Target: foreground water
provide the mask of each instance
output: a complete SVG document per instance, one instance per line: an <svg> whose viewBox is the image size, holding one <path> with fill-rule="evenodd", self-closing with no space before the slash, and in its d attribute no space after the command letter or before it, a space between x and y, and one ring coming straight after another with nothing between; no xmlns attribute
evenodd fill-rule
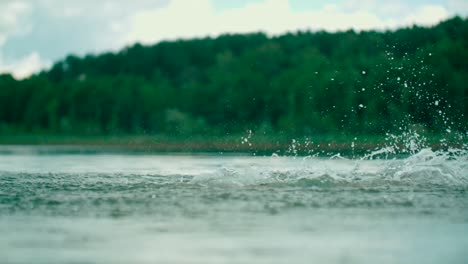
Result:
<svg viewBox="0 0 468 264"><path fill-rule="evenodd" d="M264 157L213 155L148 155L52 152L25 147L3 147L0 156L0 263L468 263L468 161L466 153L434 152L426 148L408 157L390 160L296 157Z"/></svg>

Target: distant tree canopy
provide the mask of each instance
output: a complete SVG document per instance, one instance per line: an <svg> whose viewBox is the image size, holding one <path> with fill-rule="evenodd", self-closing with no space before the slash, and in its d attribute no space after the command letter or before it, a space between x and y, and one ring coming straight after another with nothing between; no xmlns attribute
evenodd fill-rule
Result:
<svg viewBox="0 0 468 264"><path fill-rule="evenodd" d="M360 32L349 31L333 33L321 32L298 32L271 38L264 34L224 35L220 37L162 42L152 46L134 45L118 52L81 57L71 56L54 64L51 69L18 82L9 75L0 75L0 131L103 134L122 133L160 133L186 135L201 133L225 134L242 132L248 129L272 133L299 135L334 133L365 134L380 134L416 126L436 133L448 130L467 132L468 119L468 20L456 17L429 28L415 27L383 32L370 31Z"/></svg>

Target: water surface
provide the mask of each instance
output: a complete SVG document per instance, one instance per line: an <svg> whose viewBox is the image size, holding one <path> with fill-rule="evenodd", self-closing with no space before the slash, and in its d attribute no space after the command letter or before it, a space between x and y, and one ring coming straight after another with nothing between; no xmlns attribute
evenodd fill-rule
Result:
<svg viewBox="0 0 468 264"><path fill-rule="evenodd" d="M120 153L88 153L43 151L33 147L3 147L0 156L0 263L468 263L468 162L466 154L438 153L426 149L406 158L390 160L298 157L256 157L241 155L139 155Z"/></svg>

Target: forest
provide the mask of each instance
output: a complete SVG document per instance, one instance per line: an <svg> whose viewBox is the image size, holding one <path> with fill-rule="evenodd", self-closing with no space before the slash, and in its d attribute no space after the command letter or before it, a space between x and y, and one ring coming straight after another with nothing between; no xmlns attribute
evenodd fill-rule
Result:
<svg viewBox="0 0 468 264"><path fill-rule="evenodd" d="M222 35L216 38L182 39L174 41L165 41L148 46L136 44L114 53L90 54L82 57L71 54L48 69L23 80L16 80L9 74L0 75L0 134L37 133L87 135L124 135L155 134L180 136L187 135L219 135L240 134L250 130L268 135L281 134L295 136L322 135L381 135L414 128L429 133L468 132L468 22L466 18L455 17L432 27L412 27L386 31L346 31L333 33L302 31L272 37L262 33Z"/></svg>

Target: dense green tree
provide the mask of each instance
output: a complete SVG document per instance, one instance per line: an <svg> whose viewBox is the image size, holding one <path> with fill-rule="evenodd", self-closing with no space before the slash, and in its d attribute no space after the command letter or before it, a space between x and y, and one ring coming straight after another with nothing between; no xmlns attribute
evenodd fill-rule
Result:
<svg viewBox="0 0 468 264"><path fill-rule="evenodd" d="M86 133L90 134L143 133L189 134L206 133L236 133L250 129L295 135L305 135L330 133L367 134L381 134L415 126L433 132L457 131L466 132L468 128L468 20L456 17L433 27L414 27L382 32L371 31L319 32L297 32L271 38L262 33L225 35L219 37L163 42L150 46L136 44L118 52L80 57L71 55L53 65L51 69L24 80L16 80L9 75L0 75L0 131L40 131L54 133Z"/></svg>

